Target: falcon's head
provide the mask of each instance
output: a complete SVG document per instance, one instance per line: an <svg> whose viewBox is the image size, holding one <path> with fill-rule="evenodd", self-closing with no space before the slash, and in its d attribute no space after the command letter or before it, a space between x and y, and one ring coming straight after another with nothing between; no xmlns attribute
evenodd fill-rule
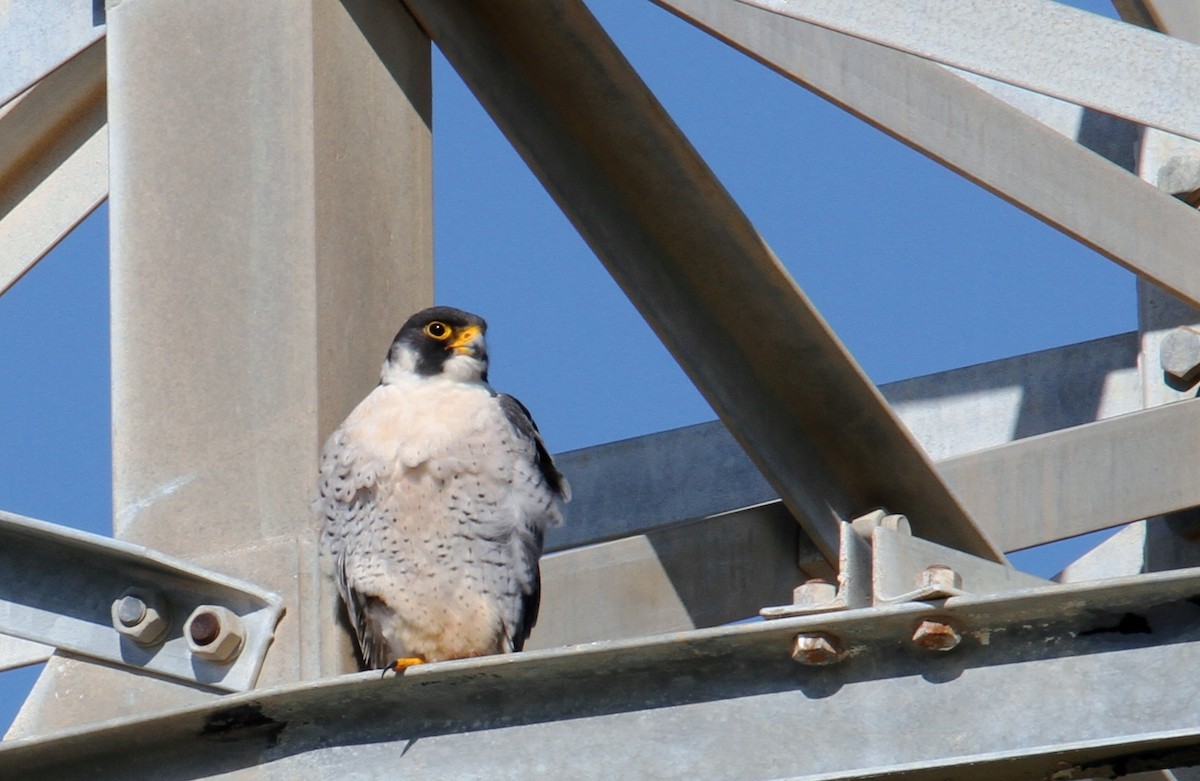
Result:
<svg viewBox="0 0 1200 781"><path fill-rule="evenodd" d="M487 355L484 337L487 325L482 317L451 307L431 307L414 314L402 327L395 337L383 367L382 382L390 384L398 375L413 374L424 377L443 376L460 381L487 381Z"/></svg>

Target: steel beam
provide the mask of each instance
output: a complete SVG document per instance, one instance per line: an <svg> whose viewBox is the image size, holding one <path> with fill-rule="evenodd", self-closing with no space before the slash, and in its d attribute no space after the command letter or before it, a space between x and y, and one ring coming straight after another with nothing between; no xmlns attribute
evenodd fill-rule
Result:
<svg viewBox="0 0 1200 781"><path fill-rule="evenodd" d="M555 650L417 666L393 681L364 674L233 696L210 705L0 746L0 773L8 777L100 780L142 777L252 779L325 778L350 771L361 776L528 778L807 779L1007 780L1101 777L1200 761L1200 739L1194 692L1177 681L1200 653L1200 571L1193 570L1039 589L986 598L954 597L940 604L912 603ZM839 662L811 667L792 661L794 637L822 631L844 651ZM914 628L929 619L955 627L961 641L950 651L930 651L914 643ZM1087 707L1079 707L1081 687L1086 687Z"/></svg>
<svg viewBox="0 0 1200 781"><path fill-rule="evenodd" d="M1113 4L1127 22L1158 30L1174 37L1195 43L1200 40L1200 11L1192 0L1114 0Z"/></svg>
<svg viewBox="0 0 1200 781"><path fill-rule="evenodd" d="M1023 439L938 461L936 467L958 497L1005 551L1017 550L1200 505L1200 490L1195 481L1180 479L1179 465L1190 463L1195 443L1200 440L1200 399L1161 406ZM580 484L585 487L590 514L583 517L569 539L580 544L593 529L600 540L624 532L635 533L665 525L668 521L651 513L625 514L619 491L592 484L590 472L584 470ZM749 470L750 464L715 467L707 463L699 447L702 442L721 439L715 423L665 433L622 452L646 448L644 456L614 467L632 471L654 462L658 450L692 452L694 468L702 475L724 470L736 475ZM736 485L719 497L722 504L744 498L747 504L764 501L760 490L752 480L741 494ZM613 467L597 463L596 474L611 474Z"/></svg>
<svg viewBox="0 0 1200 781"><path fill-rule="evenodd" d="M878 393L582 3L410 0L407 4L634 303L829 559L836 558L836 523L883 505L910 513L923 536L988 557L1003 558L970 521Z"/></svg>
<svg viewBox="0 0 1200 781"><path fill-rule="evenodd" d="M867 0L736 0L752 6L1095 109L1187 137L1200 139L1200 47L1049 0L1012 0L1001 5L981 0Z"/></svg>
<svg viewBox="0 0 1200 781"><path fill-rule="evenodd" d="M10 287L108 195L107 137L105 95L105 44L99 39L0 110L0 295Z"/></svg>
<svg viewBox="0 0 1200 781"><path fill-rule="evenodd" d="M538 622L526 648L537 649L709 627L754 617L762 606L791 601L793 589L806 578L798 566L797 552L802 542L801 530L779 501L671 526L609 542L549 554L542 559L543 592ZM810 542L804 541L812 557L818 555Z"/></svg>
<svg viewBox="0 0 1200 781"><path fill-rule="evenodd" d="M379 367L400 321L432 300L430 84L430 43L400 4L387 0L217 0L198 4L161 0L113 3L108 11L108 78L112 162L111 235L114 527L116 536L256 582L283 595L287 609L264 665L259 685L319 677L355 668L347 634L337 621L337 595L317 567L318 522L311 512L318 453L324 438L377 381ZM132 688L122 673L75 660L54 659L13 726L17 734L30 734L203 699L204 692L145 679Z"/></svg>
<svg viewBox="0 0 1200 781"><path fill-rule="evenodd" d="M44 662L52 655L55 649L51 646L26 640L8 635L0 635L0 672Z"/></svg>
<svg viewBox="0 0 1200 781"><path fill-rule="evenodd" d="M103 3L92 0L56 0L52 3L41 0L6 0L0 7L0 105L4 104L103 37L105 31Z"/></svg>
<svg viewBox="0 0 1200 781"><path fill-rule="evenodd" d="M1039 436L941 462L938 467L964 503L979 517L1005 550L1014 550L1200 505L1200 487L1195 480L1181 479L1181 471L1194 460L1195 444L1200 441L1200 399L1169 404L1048 435Z"/></svg>
<svg viewBox="0 0 1200 781"><path fill-rule="evenodd" d="M282 600L278 595L142 547L83 532L0 512L0 632L53 646L61 650L226 691L245 691L253 686L282 613ZM187 620L202 605L238 615L241 652L218 662L190 651L183 629ZM118 631L117 604L130 590L138 593L130 609L141 603L142 615L130 615ZM155 636L133 637L137 629L150 629ZM159 613L153 624L145 620L148 609Z"/></svg>
<svg viewBox="0 0 1200 781"><path fill-rule="evenodd" d="M904 423L935 461L949 459L1025 438L1141 410L1141 390L1137 369L1138 333L1129 333L887 384L880 390ZM568 508L570 522L547 533L547 549L561 550L647 532L667 526L775 500L777 495L722 424L716 421L555 455L556 461L571 480L574 497ZM801 560L808 565L814 552L808 539L802 536ZM980 507L989 517L997 514L994 506L984 503ZM1027 529L1034 521L1020 523Z"/></svg>
<svg viewBox="0 0 1200 781"><path fill-rule="evenodd" d="M1200 305L1200 267L1189 260L1200 241L1200 222L1192 208L1040 123L946 68L926 60L740 3L727 0L656 0L660 4L936 160L1120 264L1196 305Z"/></svg>

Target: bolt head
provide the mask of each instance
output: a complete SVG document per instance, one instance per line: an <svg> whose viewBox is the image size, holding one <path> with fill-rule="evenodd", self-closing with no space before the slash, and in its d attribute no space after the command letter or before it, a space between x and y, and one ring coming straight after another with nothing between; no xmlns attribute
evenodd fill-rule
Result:
<svg viewBox="0 0 1200 781"><path fill-rule="evenodd" d="M1160 347L1160 365L1164 372L1180 381L1192 384L1200 377L1200 332L1192 328L1181 326L1174 329L1163 338Z"/></svg>
<svg viewBox="0 0 1200 781"><path fill-rule="evenodd" d="M144 619L147 611L147 606L139 597L132 595L125 595L117 601L116 613L120 624L131 628Z"/></svg>
<svg viewBox="0 0 1200 781"><path fill-rule="evenodd" d="M836 585L825 580L817 578L808 580L793 591L793 604L803 606L817 606L826 605L833 602L838 594Z"/></svg>
<svg viewBox="0 0 1200 781"><path fill-rule="evenodd" d="M798 663L810 666L823 666L833 664L841 660L844 655L840 642L835 636L825 633L801 633L796 636L793 647L792 658Z"/></svg>
<svg viewBox="0 0 1200 781"><path fill-rule="evenodd" d="M912 640L916 645L927 650L943 652L951 650L958 646L961 641L961 635L950 625L941 621L923 620L915 630Z"/></svg>
<svg viewBox="0 0 1200 781"><path fill-rule="evenodd" d="M241 619L232 611L221 606L201 605L195 609L184 625L184 633L189 649L194 655L210 661L221 663L231 661L241 652L245 637L245 628Z"/></svg>
<svg viewBox="0 0 1200 781"><path fill-rule="evenodd" d="M962 576L946 564L932 564L917 574L916 579L917 588L925 590L931 590L942 596L952 596L962 591L963 582Z"/></svg>
<svg viewBox="0 0 1200 781"><path fill-rule="evenodd" d="M112 625L116 631L141 645L152 646L162 642L170 625L165 601L159 594L136 591L131 589L113 602L111 608Z"/></svg>

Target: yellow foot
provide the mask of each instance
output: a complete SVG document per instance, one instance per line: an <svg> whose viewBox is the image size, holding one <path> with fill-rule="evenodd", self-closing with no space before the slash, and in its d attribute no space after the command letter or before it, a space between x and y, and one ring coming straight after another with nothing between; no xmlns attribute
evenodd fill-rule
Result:
<svg viewBox="0 0 1200 781"><path fill-rule="evenodd" d="M402 657L396 659L388 666L384 668L382 677L385 677L387 672L392 671L401 673L407 668L425 663L424 659L420 657Z"/></svg>

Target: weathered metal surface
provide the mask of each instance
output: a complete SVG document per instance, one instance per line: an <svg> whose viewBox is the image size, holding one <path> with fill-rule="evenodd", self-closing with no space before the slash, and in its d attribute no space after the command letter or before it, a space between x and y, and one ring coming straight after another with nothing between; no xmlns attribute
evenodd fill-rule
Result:
<svg viewBox="0 0 1200 781"><path fill-rule="evenodd" d="M1192 0L1114 0L1113 4L1124 19L1129 22L1161 31L1172 36L1193 42L1200 41L1200 10Z"/></svg>
<svg viewBox="0 0 1200 781"><path fill-rule="evenodd" d="M556 464L571 482L573 498L567 509L569 523L547 530L546 548L551 551L601 542L667 525L776 500L778 496L724 426L716 421L554 455Z"/></svg>
<svg viewBox="0 0 1200 781"><path fill-rule="evenodd" d="M349 641L336 619L336 594L318 570L317 521L309 506L315 491L316 459L323 439L378 380L379 367L399 323L433 299L429 42L400 4L386 0L216 0L199 4L159 0L135 0L111 5L107 13L110 132L114 523L116 535L253 581L281 593L288 608L263 667L259 685L317 677L355 668ZM25 735L188 702L196 691L147 679L130 688L120 674L82 661L54 659L13 728Z"/></svg>
<svg viewBox="0 0 1200 781"><path fill-rule="evenodd" d="M880 527L873 530L871 539L872 567L872 597L875 604L924 599L921 592L926 579L921 576L933 565L946 565L958 576L955 589L965 594L984 595L1048 586L1050 582L1005 566L926 541L912 535Z"/></svg>
<svg viewBox="0 0 1200 781"><path fill-rule="evenodd" d="M115 664L229 691L243 691L253 687L283 609L280 596L139 546L0 512L0 632ZM189 652L182 631L184 621L199 605L218 605L237 614L245 628L240 654L224 663L211 663ZM165 624L158 642L139 642L129 633L122 634L115 626L117 614L113 604L133 588L145 594L157 593ZM132 627L142 616L122 615L126 627Z"/></svg>
<svg viewBox="0 0 1200 781"><path fill-rule="evenodd" d="M3 634L0 634L0 672L43 662L47 660L54 651L54 647Z"/></svg>
<svg viewBox="0 0 1200 781"><path fill-rule="evenodd" d="M94 43L0 110L0 295L4 292L103 200L108 191L107 137L105 97L104 40Z"/></svg>
<svg viewBox="0 0 1200 781"><path fill-rule="evenodd" d="M862 523L862 518L840 526L839 558L836 570L836 583L824 578L812 578L793 589L793 598L790 604L770 605L760 608L758 612L763 619L777 619L822 612L869 607L872 603L871 585L872 551L866 537L854 528ZM877 511L869 516L871 525L882 520L883 511Z"/></svg>
<svg viewBox="0 0 1200 781"><path fill-rule="evenodd" d="M928 453L938 461L1141 409L1141 390L1136 364L1138 334L1130 333L883 385L880 390ZM569 523L548 531L547 548L553 551L646 532L673 524L775 500L777 496L721 423L713 422L555 455L556 461L571 480L574 497L568 508ZM1056 539L1050 526L1041 535L1033 518L1020 524L1019 539L1027 545ZM996 515L994 505L1016 497L999 493L979 506L988 517ZM808 558L812 544L802 537L802 559ZM986 485L964 492L973 495L986 491ZM987 469L976 470L980 480L988 480Z"/></svg>
<svg viewBox="0 0 1200 781"><path fill-rule="evenodd" d="M1200 241L1200 222L1191 208L1134 176L936 63L737 2L722 0L657 0L662 5L1034 215L1118 263L1200 306L1200 267L1189 260Z"/></svg>
<svg viewBox="0 0 1200 781"><path fill-rule="evenodd" d="M1011 0L1003 4L974 0L736 0L746 4L1049 95L1187 137L1200 138L1200 47L1049 0Z"/></svg>
<svg viewBox="0 0 1200 781"><path fill-rule="evenodd" d="M1066 779L1114 775L1200 761L1200 737L1193 691L1177 684L1178 670L1191 668L1200 647L1200 570L1032 590L988 598L956 597L937 605L916 603L743 625L637 640L419 666L392 680L364 674L229 697L215 704L43 738L15 741L0 747L0 773L10 777L70 779L191 778L315 779L347 774L365 777L677 778L910 779ZM845 650L839 663L805 667L791 660L795 636L823 632ZM956 648L938 653L914 643L914 631L924 620L944 624L960 637ZM822 735L817 749L796 742L816 730ZM1087 707L1079 707L1079 693L1086 684Z"/></svg>
<svg viewBox="0 0 1200 781"><path fill-rule="evenodd" d="M881 397L582 3L410 1L406 3L727 425L829 560L836 558L837 523L883 505L909 513L923 536L997 559L1003 557L973 525Z"/></svg>
<svg viewBox="0 0 1200 781"><path fill-rule="evenodd" d="M714 626L755 616L761 606L790 600L793 588L805 578L797 563L798 542L803 533L779 501L603 543L550 554L542 559L543 591L539 619L526 648L535 649Z"/></svg>
<svg viewBox="0 0 1200 781"><path fill-rule="evenodd" d="M986 525L1005 550L1013 550L1200 505L1200 483L1181 477L1178 465L1192 463L1196 443L1200 441L1200 399L1173 403L1048 435L1039 436L942 462L938 466L958 495Z"/></svg>
<svg viewBox="0 0 1200 781"><path fill-rule="evenodd" d="M8 0L0 4L0 105L4 104L59 66L101 38L105 32L103 3L96 0Z"/></svg>

